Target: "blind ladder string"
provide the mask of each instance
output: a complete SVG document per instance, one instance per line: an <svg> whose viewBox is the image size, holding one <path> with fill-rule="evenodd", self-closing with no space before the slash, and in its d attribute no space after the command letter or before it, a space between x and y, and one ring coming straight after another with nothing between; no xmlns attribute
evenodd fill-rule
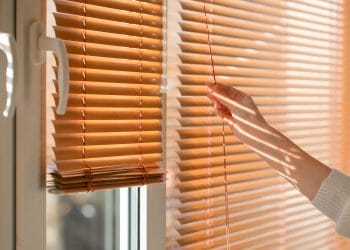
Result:
<svg viewBox="0 0 350 250"><path fill-rule="evenodd" d="M91 166L88 165L86 161L86 107L87 109L86 100L86 96L87 92L86 87L86 67L87 69L86 60L87 51L86 46L86 17L87 15L86 0L84 0L83 7L83 14L84 14L82 22L83 28L82 36L83 38L83 44L82 48L83 52L82 62L83 66L82 79L83 77L82 86L83 93L82 98L82 103L83 107L82 112L82 145L83 145L81 150L83 162L84 167L85 177L87 180L87 191L90 192L95 190L95 187L93 178L93 174Z"/></svg>
<svg viewBox="0 0 350 250"><path fill-rule="evenodd" d="M142 135L143 129L143 120L142 122L143 116L142 109L143 101L142 96L143 98L143 90L142 86L143 80L143 61L142 63L143 57L143 53L142 49L143 45L143 11L144 9L143 2L139 2L139 7L140 11L139 16L139 31L140 29L139 36L139 68L139 84L138 91L139 99L138 103L139 113L139 123L138 127L139 131L138 139L139 143L139 153L138 168L142 168L142 185L145 185L146 179L146 172L142 147L143 139Z"/></svg>
<svg viewBox="0 0 350 250"><path fill-rule="evenodd" d="M206 227L207 225L206 232L208 237L206 241L207 248L211 248L212 246L213 241L211 239L212 233L213 231L211 230L212 224L212 219L213 211L212 206L213 208L212 193L212 186L211 182L212 174L212 168L211 170L212 164L212 134L211 128L212 124L212 117L208 116L207 136L208 140L207 139L208 148L208 152L207 165L208 163L207 172L207 197L206 201L207 203L207 207L206 211L208 216L206 220ZM210 107L208 107L208 111L210 112L211 111Z"/></svg>
<svg viewBox="0 0 350 250"><path fill-rule="evenodd" d="M222 120L222 139L223 155L224 175L225 205L225 211L226 233L226 248L229 249L229 241L230 235L229 222L229 218L228 197L227 176L227 171L226 150L225 129L225 123L223 118ZM207 11L206 0L203 0L203 8L205 16L206 29L207 33L209 50L211 65L211 72L213 77L214 85L217 83L216 78L215 67L213 58L212 45L212 38L211 40L208 18Z"/></svg>

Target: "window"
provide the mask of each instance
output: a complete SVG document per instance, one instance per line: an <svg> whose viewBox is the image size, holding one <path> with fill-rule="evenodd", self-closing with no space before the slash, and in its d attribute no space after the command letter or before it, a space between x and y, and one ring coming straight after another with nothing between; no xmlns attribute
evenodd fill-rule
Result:
<svg viewBox="0 0 350 250"><path fill-rule="evenodd" d="M163 249L166 244L166 249L225 249L227 236L233 249L257 248L262 249L284 248L289 249L349 248L350 244L334 234L334 225L311 206L309 202L279 176L254 153L235 138L225 126L226 154L223 153L221 120L215 117L204 84L211 76L208 43L212 43L212 51L218 80L236 87L252 95L270 123L290 137L305 150L333 167L349 166L349 110L348 106L349 58L349 1L341 0L287 0L283 1L261 0L143 0L52 0L46 1L0 0L0 27L16 37L21 62L18 67L20 90L15 117L7 124L0 118L1 201L1 211L0 240L6 248L37 250L50 249ZM35 66L30 56L29 28L34 19L46 24L48 36L64 39L69 53L71 84L67 116L56 115L55 110L60 100L57 95L59 65L55 56L48 54L46 67ZM47 167L51 172L50 191L81 192L77 194L48 194L42 176ZM133 186L162 181L165 167L167 171L167 194L163 184L129 188ZM222 184L226 173L229 185ZM225 158L227 162L226 172L222 165ZM42 10L47 11L46 20L42 15ZM209 22L209 36L205 26Z"/></svg>

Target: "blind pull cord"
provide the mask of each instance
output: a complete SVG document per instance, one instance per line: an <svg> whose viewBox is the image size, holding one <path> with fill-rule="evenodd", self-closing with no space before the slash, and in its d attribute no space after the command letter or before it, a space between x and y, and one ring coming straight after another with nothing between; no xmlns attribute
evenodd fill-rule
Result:
<svg viewBox="0 0 350 250"><path fill-rule="evenodd" d="M226 152L225 131L225 126L224 119L222 119L222 139L223 155L224 175L225 205L225 211L226 233L226 248L230 250L229 243L230 238L229 219L228 196L227 177L227 171ZM212 45L211 33L209 28L207 11L206 0L203 0L203 7L205 18L206 28L208 40L209 52L211 64L211 73L213 77L214 85L217 83L216 78L215 67L213 58Z"/></svg>

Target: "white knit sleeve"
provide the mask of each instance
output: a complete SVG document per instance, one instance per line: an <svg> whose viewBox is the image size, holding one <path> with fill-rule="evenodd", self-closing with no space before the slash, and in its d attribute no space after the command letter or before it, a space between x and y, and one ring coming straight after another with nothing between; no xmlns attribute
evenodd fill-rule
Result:
<svg viewBox="0 0 350 250"><path fill-rule="evenodd" d="M312 199L312 204L320 211L331 219L336 222L336 229L337 233L343 236L350 238L350 177L334 169L333 169L329 176L322 182L321 186L313 200Z"/></svg>

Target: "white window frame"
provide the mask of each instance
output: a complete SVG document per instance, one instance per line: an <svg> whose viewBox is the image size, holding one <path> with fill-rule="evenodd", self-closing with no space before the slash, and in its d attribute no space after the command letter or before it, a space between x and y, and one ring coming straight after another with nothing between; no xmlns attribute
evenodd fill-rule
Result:
<svg viewBox="0 0 350 250"><path fill-rule="evenodd" d="M14 196L15 188L15 144L14 140L15 136L15 118L3 117L1 110L0 115L0 189L0 243L1 249L14 249L15 241L15 194ZM15 3L11 0L0 0L0 32L8 33L15 37L15 19L16 15L15 10ZM1 93L0 98L4 98L6 93ZM0 91L6 90L1 86ZM1 75L0 77L4 79L5 75Z"/></svg>
<svg viewBox="0 0 350 250"><path fill-rule="evenodd" d="M41 135L42 131L41 124L42 107L43 103L41 97L43 94L40 86L42 81L45 81L45 66L36 66L31 63L29 55L29 28L31 23L35 21L46 22L43 18L46 10L45 0L16 0L16 33L19 58L19 70L18 81L20 85L19 90L19 100L17 105L16 138L16 209L11 210L16 212L16 236L13 234L10 241L15 242L17 250L46 250L46 194L44 178L42 174L45 166L41 152ZM165 184L153 184L153 185L142 187L141 192L140 219L143 222L140 228L139 240L140 248L147 250L156 250L165 249ZM0 181L7 179L6 175L0 175ZM0 0L1 2L12 2L15 0ZM128 249L137 249L136 245ZM164 128L164 142L165 140L165 126ZM15 249L13 247L3 249ZM165 118L163 124L166 125ZM166 96L164 93L164 101ZM0 205L1 209L4 205ZM0 231L1 235L5 235Z"/></svg>
<svg viewBox="0 0 350 250"><path fill-rule="evenodd" d="M140 250L162 250L166 248L166 205L166 192L165 183L159 184L154 184L147 186L141 188L140 209L141 213L140 220L141 224L140 229Z"/></svg>
<svg viewBox="0 0 350 250"><path fill-rule="evenodd" d="M42 79L41 66L36 66L31 63L29 55L29 28L31 23L36 20L41 21L42 5L43 1L39 0L17 0L16 6L17 18L16 17L17 39L17 46L19 57L19 74L18 78L19 86L19 95L17 107L16 142L17 177L16 180L17 191L16 196L16 230L17 234L16 243L18 250L42 250L46 249L46 244L45 240L46 232L46 219L45 215L46 211L46 198L44 184L44 176L42 176L41 151L41 92L40 83Z"/></svg>

